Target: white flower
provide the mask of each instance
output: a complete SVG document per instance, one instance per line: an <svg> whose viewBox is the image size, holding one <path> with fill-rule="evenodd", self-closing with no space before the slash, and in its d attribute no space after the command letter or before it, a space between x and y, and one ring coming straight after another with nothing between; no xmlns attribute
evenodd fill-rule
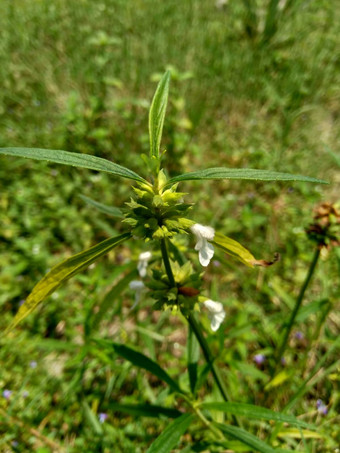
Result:
<svg viewBox="0 0 340 453"><path fill-rule="evenodd" d="M212 227L208 226L204 226L200 224L196 224L191 227L192 233L196 235L197 241L195 246L195 250L199 251L199 260L202 266L207 267L214 254L214 249L213 245L208 242L208 240L214 240L215 231Z"/></svg>
<svg viewBox="0 0 340 453"><path fill-rule="evenodd" d="M152 257L152 253L149 251L145 252L144 252L139 255L139 260L137 265L137 269L139 273L140 277L142 277L142 278L146 276L148 262L151 258Z"/></svg>
<svg viewBox="0 0 340 453"><path fill-rule="evenodd" d="M133 306L132 305L131 310L134 309L139 302L141 297L141 295L145 287L144 283L142 281L136 280L132 280L129 284L129 288L134 291L135 291L135 302Z"/></svg>
<svg viewBox="0 0 340 453"><path fill-rule="evenodd" d="M218 302L214 301L209 299L203 302L204 306L208 309L208 316L211 322L211 328L214 332L217 331L224 319L226 315L223 306L220 302Z"/></svg>

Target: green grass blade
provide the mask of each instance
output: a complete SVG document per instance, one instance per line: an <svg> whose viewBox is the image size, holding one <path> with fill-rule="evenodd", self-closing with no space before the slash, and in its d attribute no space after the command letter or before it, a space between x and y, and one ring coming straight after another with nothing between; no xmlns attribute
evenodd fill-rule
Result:
<svg viewBox="0 0 340 453"><path fill-rule="evenodd" d="M240 441L253 449L252 451L263 453L277 453L281 451L277 449L274 449L264 442L258 438L246 431L242 429L235 426L228 425L224 425L219 423L214 423L214 425L226 434Z"/></svg>
<svg viewBox="0 0 340 453"><path fill-rule="evenodd" d="M311 425L299 420L293 416L278 412L273 411L266 408L244 403L235 403L213 402L209 402L200 404L200 408L204 409L208 409L221 411L226 413L258 420L271 420L288 423L294 426L305 428L312 428L312 425Z"/></svg>
<svg viewBox="0 0 340 453"><path fill-rule="evenodd" d="M159 158L160 144L161 140L164 121L168 99L169 86L170 78L170 71L167 71L163 76L159 83L154 96L151 106L149 114L149 125L150 147L150 157L155 156L153 157Z"/></svg>
<svg viewBox="0 0 340 453"><path fill-rule="evenodd" d="M318 183L327 184L327 182L322 180L310 177L266 170L254 169L232 169L221 167L207 169L191 172L176 176L172 178L167 182L166 186L168 186L178 182L192 180L205 180L209 179L213 180L218 179L234 179L247 180L270 181L296 181Z"/></svg>
<svg viewBox="0 0 340 453"><path fill-rule="evenodd" d="M191 414L183 414L183 415L174 420L171 424L169 424L165 430L161 434L152 444L146 453L169 453L179 442L181 437L186 431L195 417Z"/></svg>
<svg viewBox="0 0 340 453"><path fill-rule="evenodd" d="M51 162L66 165L90 169L93 170L106 172L118 176L132 180L143 182L146 180L131 170L103 158L98 157L86 154L77 153L60 150L55 150L35 148L0 148L0 154L33 159Z"/></svg>
<svg viewBox="0 0 340 453"><path fill-rule="evenodd" d="M102 213L109 215L113 217L123 218L124 217L122 212L119 208L111 206L108 206L102 203L96 201L88 197L83 195L79 195L80 198L88 204L92 206Z"/></svg>
<svg viewBox="0 0 340 453"><path fill-rule="evenodd" d="M184 394L184 391L179 387L178 383L171 378L166 371L161 368L157 363L145 355L131 348L124 345L108 341L102 340L96 340L96 343L109 349L113 349L116 354L124 358L129 361L134 365L148 371L156 376L161 380L166 383L171 387L173 391Z"/></svg>
<svg viewBox="0 0 340 453"><path fill-rule="evenodd" d="M141 404L135 405L131 404L108 403L108 408L112 411L125 413L136 416L141 416L146 417L157 418L163 415L170 418L176 418L182 415L182 413L176 409L168 408L162 406L147 404Z"/></svg>
<svg viewBox="0 0 340 453"><path fill-rule="evenodd" d="M86 268L96 260L127 239L131 237L131 233L124 233L124 234L108 239L67 259L52 268L34 288L27 298L25 302L20 308L14 319L5 332L6 334L25 318L44 300L51 294L64 282Z"/></svg>

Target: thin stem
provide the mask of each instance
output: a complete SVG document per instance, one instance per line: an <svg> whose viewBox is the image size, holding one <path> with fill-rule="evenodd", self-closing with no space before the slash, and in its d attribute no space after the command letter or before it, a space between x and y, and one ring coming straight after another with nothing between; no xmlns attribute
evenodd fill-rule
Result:
<svg viewBox="0 0 340 453"><path fill-rule="evenodd" d="M194 314L190 312L190 314L187 318L190 325L200 345L207 363L211 366L211 370L215 381L225 402L229 402L231 399L226 388L220 373L220 371L214 361L214 358L207 342L203 334L200 326ZM236 425L240 426L238 419L234 416L232 416L233 420Z"/></svg>
<svg viewBox="0 0 340 453"><path fill-rule="evenodd" d="M177 286L176 285L171 266L168 254L167 247L165 239L161 239L160 243L161 245L161 251L164 264L166 272L168 276L170 284L173 287Z"/></svg>
<svg viewBox="0 0 340 453"><path fill-rule="evenodd" d="M295 306L292 312L287 326L278 352L277 357L274 373L275 374L276 369L280 364L284 353L286 349L289 337L297 315L303 300L305 292L310 282L316 267L320 254L320 249L316 248L314 255L309 268L308 273L304 282L300 290L300 292L296 301Z"/></svg>
<svg viewBox="0 0 340 453"><path fill-rule="evenodd" d="M199 342L204 354L205 358L207 362L211 367L212 373L215 381L221 393L223 398L226 402L231 401L221 376L219 369L214 362L214 358L212 354L208 344L202 332L201 328L196 319L193 313L189 313L191 314L187 318L189 323ZM170 284L174 287L176 286L175 280L173 275L169 258L165 239L160 240L162 256L166 272L168 276ZM238 420L233 414L232 418L235 424L241 426Z"/></svg>

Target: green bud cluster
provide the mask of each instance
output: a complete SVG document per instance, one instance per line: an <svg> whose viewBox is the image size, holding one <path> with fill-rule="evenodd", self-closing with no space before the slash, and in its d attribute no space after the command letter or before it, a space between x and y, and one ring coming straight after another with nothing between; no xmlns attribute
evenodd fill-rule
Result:
<svg viewBox="0 0 340 453"><path fill-rule="evenodd" d="M167 189L164 189L167 179L162 169L159 173L154 185L142 183L138 183L138 187L133 187L136 196L127 203L128 208L126 209L124 222L131 226L131 231L133 235L146 241L153 239L171 238L177 233L187 233L188 229L195 223L184 217L192 205L183 202L182 200L185 193L176 192L177 184Z"/></svg>
<svg viewBox="0 0 340 453"><path fill-rule="evenodd" d="M184 314L189 313L193 310L198 303L198 299L200 292L200 288L202 281L202 275L198 273L194 273L191 263L188 261L182 267L176 262L171 262L171 266L176 285L174 288L170 283L167 274L160 269L152 269L153 278L145 285L151 290L149 294L156 302L154 305L154 309L165 309L170 308L174 311L179 310Z"/></svg>

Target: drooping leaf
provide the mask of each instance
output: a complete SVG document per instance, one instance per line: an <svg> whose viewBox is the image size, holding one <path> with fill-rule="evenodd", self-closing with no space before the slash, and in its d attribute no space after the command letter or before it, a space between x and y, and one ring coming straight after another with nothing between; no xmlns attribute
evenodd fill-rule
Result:
<svg viewBox="0 0 340 453"><path fill-rule="evenodd" d="M146 180L131 170L105 159L91 155L71 152L61 150L57 150L34 148L0 148L0 154L46 161L55 163L105 172L128 179L146 183Z"/></svg>
<svg viewBox="0 0 340 453"><path fill-rule="evenodd" d="M257 420L273 420L279 422L283 422L291 424L291 425L306 428L311 428L311 425L302 421L298 419L293 416L283 413L273 411L266 408L249 404L242 403L222 402L207 402L200 405L201 409L209 409L213 410L222 411L226 413L249 418Z"/></svg>
<svg viewBox="0 0 340 453"><path fill-rule="evenodd" d="M185 393L180 387L177 382L172 379L166 371L162 369L158 363L154 361L145 355L127 346L109 341L103 340L96 340L96 343L108 349L112 349L120 356L131 362L134 365L141 368L146 370L158 377L162 381L166 383L171 387L173 391L181 393Z"/></svg>
<svg viewBox="0 0 340 453"><path fill-rule="evenodd" d="M212 243L225 252L239 260L248 266L253 267L257 260L255 258L249 251L236 241L220 233L216 232Z"/></svg>
<svg viewBox="0 0 340 453"><path fill-rule="evenodd" d="M213 168L186 173L173 177L167 182L166 186L168 186L178 182L190 180L205 180L209 179L213 180L218 179L234 179L247 180L270 181L297 181L318 183L327 184L327 182L325 181L310 177L266 170L242 168L241 169L218 167L217 168Z"/></svg>
<svg viewBox="0 0 340 453"><path fill-rule="evenodd" d="M147 404L140 404L136 405L113 403L108 403L108 408L112 411L114 411L131 414L129 415L148 417L157 418L162 415L171 418L176 418L182 415L182 413L176 409L168 408L162 406Z"/></svg>
<svg viewBox="0 0 340 453"><path fill-rule="evenodd" d="M154 96L151 106L149 114L149 125L150 147L150 157L154 157L159 158L160 145L165 115L168 99L169 86L170 78L170 71L167 71L163 76L159 83Z"/></svg>
<svg viewBox="0 0 340 453"><path fill-rule="evenodd" d="M99 211L105 214L109 215L113 217L117 217L121 218L123 217L123 213L122 212L119 208L111 206L108 206L104 204L94 200L88 197L83 195L79 195L80 198L88 204L94 207Z"/></svg>
<svg viewBox="0 0 340 453"><path fill-rule="evenodd" d="M27 298L25 302L20 308L14 319L8 328L7 328L5 333L7 333L11 330L28 315L45 299L51 294L63 283L87 267L92 263L118 245L127 239L131 237L131 233L125 233L106 240L65 260L52 268L34 288Z"/></svg>
<svg viewBox="0 0 340 453"><path fill-rule="evenodd" d="M167 453L171 452L174 447L179 443L181 437L186 431L195 417L191 414L184 414L177 418L171 423L165 429L160 435L152 444L146 453Z"/></svg>
<svg viewBox="0 0 340 453"><path fill-rule="evenodd" d="M266 443L261 440L255 436L241 428L234 426L217 423L213 424L226 434L234 438L239 440L253 449L254 451L262 453L277 453L281 451L277 449L274 449Z"/></svg>

